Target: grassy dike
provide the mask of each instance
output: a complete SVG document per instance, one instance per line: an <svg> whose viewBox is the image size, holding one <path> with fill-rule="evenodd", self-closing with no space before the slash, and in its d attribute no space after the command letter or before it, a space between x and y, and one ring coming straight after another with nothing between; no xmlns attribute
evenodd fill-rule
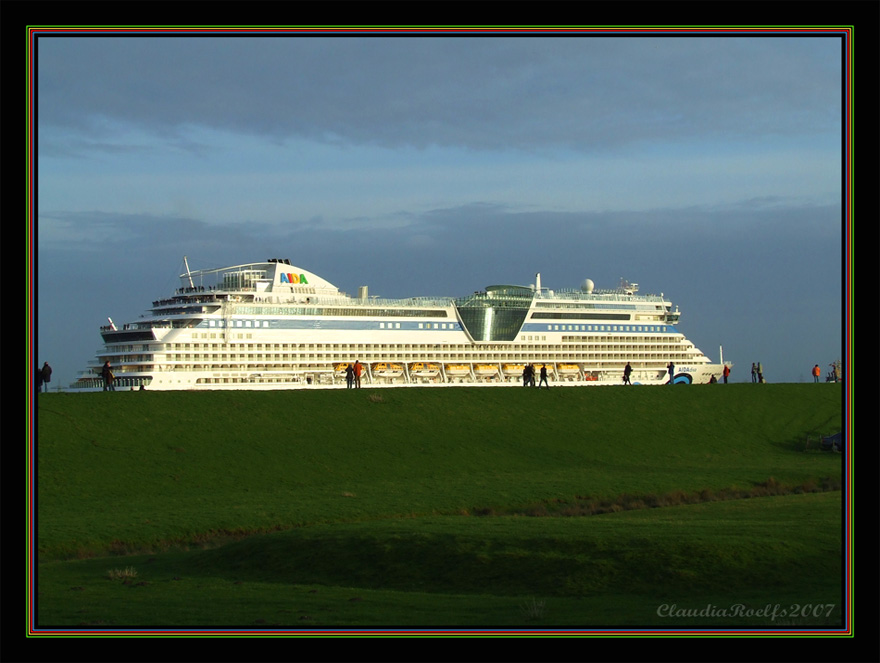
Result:
<svg viewBox="0 0 880 663"><path fill-rule="evenodd" d="M380 389L264 392L40 394L37 401L36 473L39 625L162 625L321 627L348 626L658 625L770 623L757 609L777 605L773 622L791 618L791 605L836 606L793 617L827 625L840 619L842 455L803 449L806 436L838 431L842 422L840 385L729 385L683 387ZM741 614L691 614L709 604Z"/></svg>

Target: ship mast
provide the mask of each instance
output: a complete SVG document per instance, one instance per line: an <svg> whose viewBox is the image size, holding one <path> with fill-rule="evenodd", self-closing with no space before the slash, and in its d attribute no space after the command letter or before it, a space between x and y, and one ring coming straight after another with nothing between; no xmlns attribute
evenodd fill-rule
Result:
<svg viewBox="0 0 880 663"><path fill-rule="evenodd" d="M193 288L194 286L189 266L188 265L187 256L183 256L185 257L183 258L186 270L186 274L188 278L190 287Z"/></svg>

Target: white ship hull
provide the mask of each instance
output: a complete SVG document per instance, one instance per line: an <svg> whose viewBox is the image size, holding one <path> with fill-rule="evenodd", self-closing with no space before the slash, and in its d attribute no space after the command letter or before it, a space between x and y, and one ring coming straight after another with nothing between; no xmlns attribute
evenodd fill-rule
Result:
<svg viewBox="0 0 880 663"><path fill-rule="evenodd" d="M633 288L594 293L592 288L554 294L537 286L494 286L468 297L396 300L349 297L324 279L281 260L181 274L183 286L167 299L155 301L148 315L119 329L112 325L101 330L105 344L72 389L79 391L105 390L100 367L109 360L115 376L115 390L250 390L346 387L345 366L357 360L363 367L362 386L520 385L523 365L546 365L550 384L572 386L621 385L624 365L632 365L631 384L669 384L668 363L675 364L675 384L701 384L720 379L723 365L712 362L676 329L679 314L662 297L636 295Z"/></svg>

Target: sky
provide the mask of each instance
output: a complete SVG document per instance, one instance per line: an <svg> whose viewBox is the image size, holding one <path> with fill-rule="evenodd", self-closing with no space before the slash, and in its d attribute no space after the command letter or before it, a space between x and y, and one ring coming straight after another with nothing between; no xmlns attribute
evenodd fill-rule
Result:
<svg viewBox="0 0 880 663"><path fill-rule="evenodd" d="M679 330L714 361L733 361L732 382L750 381L750 363L762 361L768 382L807 382L814 363L823 368L843 356L842 48L839 36L533 36L320 36L289 33L281 36L43 36L36 45L36 363L53 365L53 388L69 386L101 346L100 325L133 321L179 286L185 255L192 270L283 257L354 295L363 284L378 297L461 296L494 284L532 284L538 272L544 287L576 288L588 277L600 288L614 288L622 277L639 284L641 293L663 294L682 310Z"/></svg>

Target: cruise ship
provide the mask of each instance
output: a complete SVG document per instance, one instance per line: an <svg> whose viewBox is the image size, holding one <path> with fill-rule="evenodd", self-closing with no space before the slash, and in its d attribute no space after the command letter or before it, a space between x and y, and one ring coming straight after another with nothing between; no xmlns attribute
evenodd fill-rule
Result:
<svg viewBox="0 0 880 663"><path fill-rule="evenodd" d="M318 275L278 258L221 268L192 270L184 257L180 287L170 296L155 301L142 317L119 328L111 320L100 331L104 344L71 388L77 391L99 391L106 388L101 369L109 361L115 390L241 390L347 387L346 372L349 365L360 364L362 386L522 385L525 367L534 367L536 376L544 366L551 385L622 385L625 365L631 366L630 384L697 384L713 382L721 376L723 364L713 363L675 328L681 314L662 296L638 294L638 285L622 280L618 288L600 291L588 278L577 288L553 291L542 286L539 273L531 285L494 285L462 297L384 299L369 295L365 285L352 297Z"/></svg>

